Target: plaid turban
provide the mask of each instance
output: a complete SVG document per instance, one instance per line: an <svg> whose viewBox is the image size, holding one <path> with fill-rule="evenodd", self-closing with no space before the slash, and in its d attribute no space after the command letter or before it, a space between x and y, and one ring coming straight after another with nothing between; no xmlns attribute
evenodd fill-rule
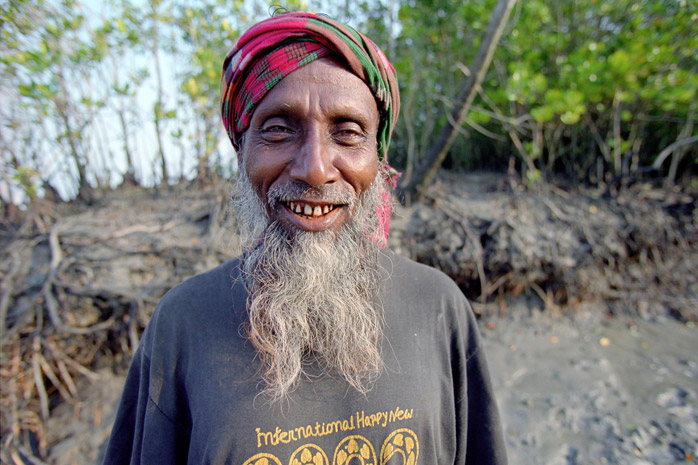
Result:
<svg viewBox="0 0 698 465"><path fill-rule="evenodd" d="M283 78L299 68L315 60L326 56L339 57L344 61L349 70L365 82L375 97L379 112L379 123L377 139L379 160L386 163L388 145L399 111L399 95L395 70L381 50L367 37L348 26L323 16L302 12L292 12L275 16L258 23L241 36L234 48L228 53L224 61L221 82L221 109L223 124L235 149L239 149L241 135L248 129L252 115L257 105L271 88Z"/></svg>

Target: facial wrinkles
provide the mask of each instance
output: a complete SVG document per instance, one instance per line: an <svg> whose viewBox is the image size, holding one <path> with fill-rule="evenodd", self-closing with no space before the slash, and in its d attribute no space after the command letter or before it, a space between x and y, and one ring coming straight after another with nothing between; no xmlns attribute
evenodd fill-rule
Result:
<svg viewBox="0 0 698 465"><path fill-rule="evenodd" d="M259 104L252 117L243 151L244 167L257 193L267 205L269 214L282 220L290 230L298 229L315 232L326 229L338 230L351 214L350 208L336 209L337 205L344 207L351 195L364 192L375 179L378 168L376 141L379 117L375 100L370 90L362 80L330 60L321 59L301 68L279 82ZM315 199L302 198L308 187L329 186L323 191L314 191ZM292 178L307 184L287 184ZM274 197L274 192L285 194ZM335 81L347 84L337 86Z"/></svg>

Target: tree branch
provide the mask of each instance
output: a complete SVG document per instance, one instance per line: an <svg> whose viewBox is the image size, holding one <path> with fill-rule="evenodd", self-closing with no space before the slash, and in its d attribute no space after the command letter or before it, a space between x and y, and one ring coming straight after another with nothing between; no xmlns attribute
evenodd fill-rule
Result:
<svg viewBox="0 0 698 465"><path fill-rule="evenodd" d="M698 135L676 141L668 146L662 150L653 164L651 168L659 169L665 160L672 152L678 148L698 142Z"/></svg>
<svg viewBox="0 0 698 465"><path fill-rule="evenodd" d="M458 129L464 122L474 99L484 79L509 16L516 0L499 0L494 10L482 41L470 68L471 74L465 81L459 93L447 124L443 126L436 140L431 146L426 156L415 172L414 176L408 185L400 188L398 192L398 196L405 196L405 201L409 203L413 197L419 197L431 182L455 140L458 134Z"/></svg>

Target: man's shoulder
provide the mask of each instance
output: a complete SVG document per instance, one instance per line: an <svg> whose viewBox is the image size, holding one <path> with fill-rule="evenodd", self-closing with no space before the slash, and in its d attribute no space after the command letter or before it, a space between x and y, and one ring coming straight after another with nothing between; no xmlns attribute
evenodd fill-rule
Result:
<svg viewBox="0 0 698 465"><path fill-rule="evenodd" d="M391 342L397 345L403 336L409 338L409 334L431 335L433 341L442 342L444 337L449 338L449 334L458 334L468 340L477 341L476 335L471 339L468 335L477 329L470 304L456 283L442 271L395 254L387 254L384 265L390 277L384 283L382 299L386 320L393 329ZM479 345L475 342L473 348Z"/></svg>
<svg viewBox="0 0 698 465"><path fill-rule="evenodd" d="M441 271L388 251L383 258L382 263L388 277L382 283L383 302L389 307L399 308L402 313L409 313L413 311L419 314L426 308L440 309L449 314L462 314L469 311L470 306L461 290L451 278Z"/></svg>
<svg viewBox="0 0 698 465"><path fill-rule="evenodd" d="M383 267L388 274L393 285L401 287L411 287L423 291L428 290L430 293L435 292L444 292L461 294L460 290L454 281L447 275L443 272L435 268L415 261L407 257L400 255L388 250L383 253L382 262Z"/></svg>
<svg viewBox="0 0 698 465"><path fill-rule="evenodd" d="M226 289L229 290L239 281L240 275L240 260L236 258L223 263L214 268L186 279L172 288L163 296L163 300L168 299L183 299L210 296L212 292L219 292Z"/></svg>
<svg viewBox="0 0 698 465"><path fill-rule="evenodd" d="M229 312L234 309L238 294L244 293L240 278L239 259L233 259L205 272L188 278L167 291L158 304L152 319L160 320L164 319L181 324L183 320L205 320L222 311Z"/></svg>

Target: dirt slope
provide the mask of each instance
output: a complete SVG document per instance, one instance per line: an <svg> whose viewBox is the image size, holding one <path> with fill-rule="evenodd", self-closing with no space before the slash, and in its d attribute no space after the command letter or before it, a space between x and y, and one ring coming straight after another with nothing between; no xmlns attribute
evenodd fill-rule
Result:
<svg viewBox="0 0 698 465"><path fill-rule="evenodd" d="M662 192L640 185L616 197L551 189L541 192L512 190L502 177L480 174L463 176L442 175L419 205L395 208L390 245L396 251L447 271L473 301L481 322L497 395L501 406L512 464L659 463L695 462L698 451L698 340L695 323L698 313L697 246L698 214L694 195L684 192ZM61 206L45 229L2 235L2 290L6 300L2 357L2 460L8 463L31 450L49 464L95 464L108 434L130 354L159 297L175 283L233 257L238 249L228 208L228 185L218 185L205 190L180 188L158 193L136 189L113 193L91 206Z"/></svg>

